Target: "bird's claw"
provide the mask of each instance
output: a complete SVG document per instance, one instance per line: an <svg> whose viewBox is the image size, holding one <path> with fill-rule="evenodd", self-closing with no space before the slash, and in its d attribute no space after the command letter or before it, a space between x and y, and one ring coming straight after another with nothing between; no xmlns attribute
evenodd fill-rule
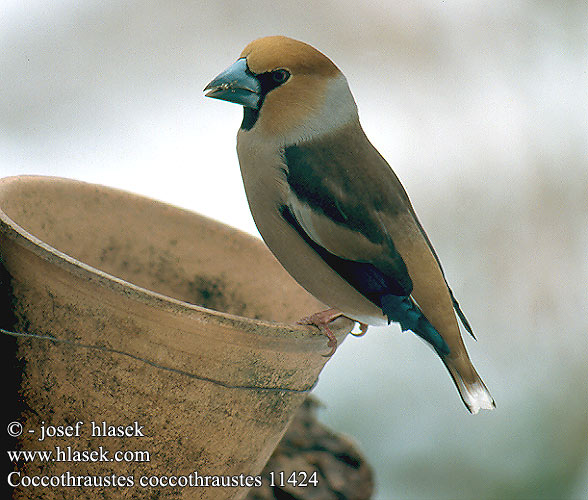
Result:
<svg viewBox="0 0 588 500"><path fill-rule="evenodd" d="M360 332L358 333L349 332L352 333L350 334L356 337L360 337L366 334L368 329L368 325L364 323L358 322L360 330Z"/></svg>
<svg viewBox="0 0 588 500"><path fill-rule="evenodd" d="M319 312L307 317L302 318L297 322L298 324L313 325L319 328L327 337L329 339L327 345L330 349L329 353L322 357L331 357L335 352L337 348L337 339L329 327L329 323L330 323L339 317L343 316L343 312L333 309Z"/></svg>

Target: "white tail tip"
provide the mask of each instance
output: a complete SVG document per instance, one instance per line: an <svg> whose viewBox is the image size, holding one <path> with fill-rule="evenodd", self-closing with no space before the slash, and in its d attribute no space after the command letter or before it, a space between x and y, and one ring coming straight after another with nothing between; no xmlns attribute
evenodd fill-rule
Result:
<svg viewBox="0 0 588 500"><path fill-rule="evenodd" d="M483 382L473 367L469 365L467 380L466 382L463 376L459 372L454 364L448 358L443 359L452 378L465 405L472 414L477 414L481 409L492 410L496 407L494 400Z"/></svg>
<svg viewBox="0 0 588 500"><path fill-rule="evenodd" d="M477 414L481 409L492 410L496 407L494 400L485 386L481 381L467 386L463 385L463 390L459 387L461 396L469 411L473 414Z"/></svg>

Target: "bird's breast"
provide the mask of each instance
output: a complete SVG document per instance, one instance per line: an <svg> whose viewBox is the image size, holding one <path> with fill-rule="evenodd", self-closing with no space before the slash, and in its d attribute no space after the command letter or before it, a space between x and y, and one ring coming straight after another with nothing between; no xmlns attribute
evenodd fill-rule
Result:
<svg viewBox="0 0 588 500"><path fill-rule="evenodd" d="M268 210L278 210L280 206L286 202L288 196L287 169L280 146L269 141L262 140L257 132L240 130L237 141L237 151L244 185L247 197L255 222L258 223L258 219L263 219Z"/></svg>
<svg viewBox="0 0 588 500"><path fill-rule="evenodd" d="M254 221L265 243L282 265L300 285L326 305L337 308L353 319L370 324L386 324L381 310L362 295L330 267L283 216L284 208L292 210L293 200L297 199L288 182L288 168L285 163L283 149L278 145L271 145L258 140L255 134L241 130L238 137L237 149L246 195ZM298 203L297 210L305 205Z"/></svg>

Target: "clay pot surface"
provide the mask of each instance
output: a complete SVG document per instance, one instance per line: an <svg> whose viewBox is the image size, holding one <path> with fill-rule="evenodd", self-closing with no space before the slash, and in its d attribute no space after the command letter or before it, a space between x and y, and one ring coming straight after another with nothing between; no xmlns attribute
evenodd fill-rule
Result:
<svg viewBox="0 0 588 500"><path fill-rule="evenodd" d="M286 273L261 240L197 214L116 189L59 178L26 176L0 179L0 257L2 265L2 328L24 336L2 335L4 361L13 368L14 404L9 401L4 420L22 423L23 433L8 444L14 450L50 450L57 461L17 461L11 481L22 483L23 477L44 477L89 478L103 486L62 486L16 487L13 498L161 499L242 498L248 490L243 484L260 473L295 412L310 391L327 359L327 339L315 327L295 325L295 320L324 308ZM332 326L340 342L353 324L340 318ZM207 475L209 487L161 485L170 479L203 484ZM79 435L39 438L60 430L64 433L78 431ZM214 487L209 485L228 478L231 487ZM125 435L101 436L114 430Z"/></svg>

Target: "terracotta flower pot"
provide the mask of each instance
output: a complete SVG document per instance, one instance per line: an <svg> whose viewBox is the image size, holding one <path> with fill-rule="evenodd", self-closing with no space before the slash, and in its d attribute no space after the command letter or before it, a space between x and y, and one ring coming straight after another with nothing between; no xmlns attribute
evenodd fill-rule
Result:
<svg viewBox="0 0 588 500"><path fill-rule="evenodd" d="M6 476L16 487L13 498L117 498L241 498L256 479L294 414L313 386L326 360L327 340L316 328L296 325L294 321L323 307L288 276L260 240L197 214L114 189L60 178L26 176L0 179L0 193L1 327L23 336L2 335L3 361L14 369L13 392L4 413L6 426L11 421L9 449L51 451L51 459L17 457ZM352 323L343 319L333 325L340 342Z"/></svg>

